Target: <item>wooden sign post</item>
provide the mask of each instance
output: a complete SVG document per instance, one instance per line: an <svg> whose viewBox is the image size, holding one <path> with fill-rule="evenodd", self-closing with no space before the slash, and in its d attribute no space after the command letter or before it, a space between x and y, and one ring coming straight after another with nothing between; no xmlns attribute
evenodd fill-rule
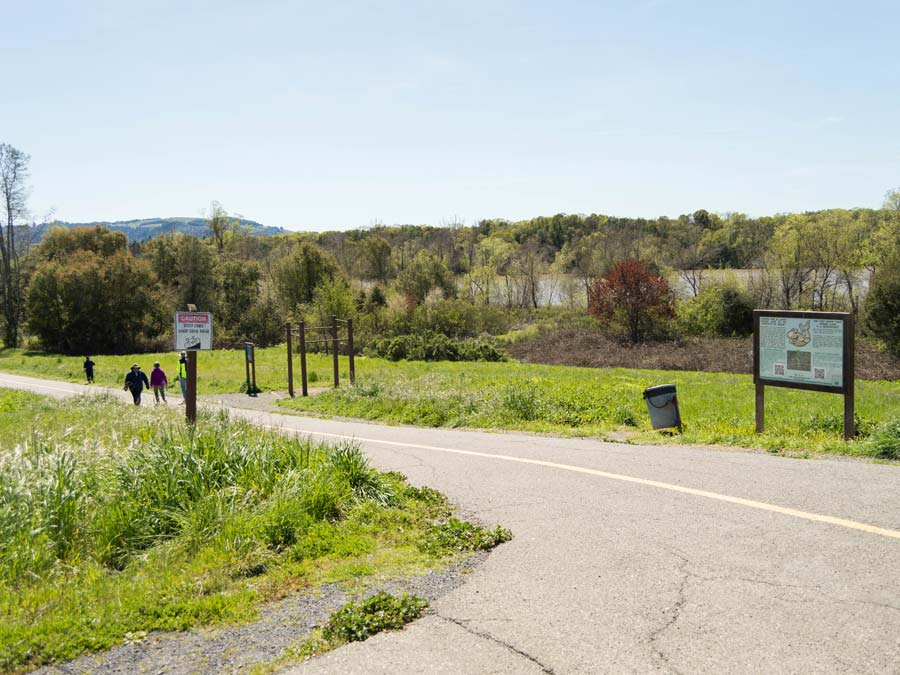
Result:
<svg viewBox="0 0 900 675"><path fill-rule="evenodd" d="M212 330L213 322L212 315L207 312L198 312L193 305L188 305L188 311L175 312L175 330L174 335L175 351L186 351L186 383L185 410L187 422L192 425L196 423L197 405L197 350L212 350Z"/></svg>

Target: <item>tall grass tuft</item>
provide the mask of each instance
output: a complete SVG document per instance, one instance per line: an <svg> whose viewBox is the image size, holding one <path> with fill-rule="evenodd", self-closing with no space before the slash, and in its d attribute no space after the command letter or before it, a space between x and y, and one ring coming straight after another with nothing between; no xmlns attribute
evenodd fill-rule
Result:
<svg viewBox="0 0 900 675"><path fill-rule="evenodd" d="M432 552L421 552L414 545L433 524L451 517L445 500L428 492L410 488L402 476L377 473L353 442L332 446L263 430L220 413L202 415L195 427L186 427L175 411L160 407L135 408L101 396L61 402L0 390L0 616L0 672L27 669L111 646L131 632L185 628L202 623L250 620L258 602L302 585L416 569L437 559Z"/></svg>

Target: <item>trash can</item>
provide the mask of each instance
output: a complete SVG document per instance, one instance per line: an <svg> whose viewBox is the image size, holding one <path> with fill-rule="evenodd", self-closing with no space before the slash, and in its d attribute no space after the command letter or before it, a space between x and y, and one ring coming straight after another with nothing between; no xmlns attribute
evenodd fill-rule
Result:
<svg viewBox="0 0 900 675"><path fill-rule="evenodd" d="M676 387L673 383L645 388L643 396L646 401L653 429L662 429L676 427L681 431L682 426L676 393Z"/></svg>

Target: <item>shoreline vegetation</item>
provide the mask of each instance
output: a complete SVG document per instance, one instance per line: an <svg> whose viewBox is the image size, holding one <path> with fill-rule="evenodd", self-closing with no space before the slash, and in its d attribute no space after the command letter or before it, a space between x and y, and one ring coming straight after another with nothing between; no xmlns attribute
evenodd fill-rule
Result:
<svg viewBox="0 0 900 675"><path fill-rule="evenodd" d="M347 358L340 357L341 389L331 387L331 356L315 354L309 356L310 385L320 391L313 396L279 400L279 405L290 411L423 426L507 430L586 436L636 443L681 443L742 447L798 456L826 453L890 460L900 459L900 449L889 439L874 449L874 439L887 430L900 408L900 385L894 382L858 380L856 394L857 440L846 444L842 439L842 398L837 395L768 388L766 399L766 433L757 436L754 424L754 387L751 375L734 373L614 368L593 368L513 362L393 362L375 358L356 358L356 387L348 386ZM202 395L240 392L245 385L243 350L217 350L198 354L198 392ZM0 371L82 383L81 359L7 349L0 351ZM651 431L642 389L662 383L675 383L684 424L684 434ZM257 385L263 392L287 392L286 350L281 346L256 350ZM131 361L175 361L174 353L95 357L97 385L118 387ZM563 351L563 341L539 343L549 357ZM299 392L299 369L295 363L295 391ZM733 341L742 350L743 341Z"/></svg>
<svg viewBox="0 0 900 675"><path fill-rule="evenodd" d="M431 488L413 488L401 474L376 472L353 443L329 444L266 431L220 412L204 412L196 428L187 427L174 407L125 405L112 396L82 396L60 401L21 391L0 390L0 613L0 672L18 671L101 651L126 640L139 640L150 631L248 623L258 617L260 604L336 582L356 594L385 580L427 573L509 540L511 534L499 526L492 530L456 519L445 497ZM316 645L320 650L348 638L339 636ZM413 616L399 605L397 614Z"/></svg>

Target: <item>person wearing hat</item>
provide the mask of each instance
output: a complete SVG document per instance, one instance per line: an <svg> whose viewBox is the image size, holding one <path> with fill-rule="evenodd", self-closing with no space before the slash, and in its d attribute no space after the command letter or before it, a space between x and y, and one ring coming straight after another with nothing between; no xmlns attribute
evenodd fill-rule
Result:
<svg viewBox="0 0 900 675"><path fill-rule="evenodd" d="M144 387L149 388L150 385L147 376L141 370L139 364L135 363L131 367L130 371L126 376L124 389L131 391L135 405L140 405L141 401L141 393Z"/></svg>
<svg viewBox="0 0 900 675"><path fill-rule="evenodd" d="M161 395L163 403L166 403L165 389L168 384L167 376L160 366L160 362L154 362L154 366L150 378L150 385L153 389L156 404L159 404Z"/></svg>
<svg viewBox="0 0 900 675"><path fill-rule="evenodd" d="M180 352L180 357L178 367L178 378L183 398L182 403L186 400L186 384L187 380L186 375L186 351Z"/></svg>

